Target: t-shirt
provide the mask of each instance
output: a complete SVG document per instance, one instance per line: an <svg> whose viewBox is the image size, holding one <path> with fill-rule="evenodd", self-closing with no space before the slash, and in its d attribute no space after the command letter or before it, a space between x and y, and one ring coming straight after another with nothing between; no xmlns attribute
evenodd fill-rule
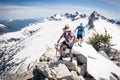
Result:
<svg viewBox="0 0 120 80"><path fill-rule="evenodd" d="M75 36L73 32L66 32L61 35L65 38L65 42L68 44L69 44L74 40Z"/></svg>
<svg viewBox="0 0 120 80"><path fill-rule="evenodd" d="M84 29L84 27L83 26L79 26L77 27L78 31L77 34L80 35L83 33Z"/></svg>

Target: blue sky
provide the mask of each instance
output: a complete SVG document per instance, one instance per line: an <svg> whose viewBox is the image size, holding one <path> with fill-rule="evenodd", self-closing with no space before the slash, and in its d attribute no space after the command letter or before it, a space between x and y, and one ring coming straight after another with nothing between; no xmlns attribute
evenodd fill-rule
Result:
<svg viewBox="0 0 120 80"><path fill-rule="evenodd" d="M81 12L88 14L88 15L94 11L96 11L101 14L109 18L118 19L120 19L120 4L119 6L120 0L0 0L0 19L17 19L34 18L43 18L48 17L52 15L57 13L59 14L63 14L67 12L71 13L75 13L76 11Z"/></svg>

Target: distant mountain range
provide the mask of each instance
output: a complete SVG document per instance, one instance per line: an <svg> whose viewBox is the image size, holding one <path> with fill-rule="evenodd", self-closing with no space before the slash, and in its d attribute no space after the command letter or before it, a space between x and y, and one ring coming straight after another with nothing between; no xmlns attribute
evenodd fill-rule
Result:
<svg viewBox="0 0 120 80"><path fill-rule="evenodd" d="M4 25L4 27L0 27L0 35L1 34L9 32L12 32L20 30L26 26L28 25L39 21L43 19L38 19L40 20L36 19L11 19L9 20L0 20L0 24L2 24L0 26L3 25Z"/></svg>

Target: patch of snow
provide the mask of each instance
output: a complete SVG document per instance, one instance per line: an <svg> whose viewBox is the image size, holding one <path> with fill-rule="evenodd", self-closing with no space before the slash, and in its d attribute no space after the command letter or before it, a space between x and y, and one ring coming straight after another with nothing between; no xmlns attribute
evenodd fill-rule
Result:
<svg viewBox="0 0 120 80"><path fill-rule="evenodd" d="M0 28L2 28L7 27L5 25L1 24L0 23Z"/></svg>

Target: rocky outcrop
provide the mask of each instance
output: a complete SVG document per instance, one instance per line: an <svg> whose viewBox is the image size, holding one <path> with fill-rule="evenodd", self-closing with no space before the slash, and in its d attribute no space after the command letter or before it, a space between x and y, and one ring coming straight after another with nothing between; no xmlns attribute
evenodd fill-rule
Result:
<svg viewBox="0 0 120 80"><path fill-rule="evenodd" d="M70 57L68 56L69 57L65 57L64 56L63 61L58 61L58 56L55 55L55 51L53 50L48 50L46 53L41 56L39 61L36 61L28 65L26 68L22 69L22 66L21 69L14 74L13 74L6 79L7 80L87 80L85 79L92 80L90 79L94 80L94 79L91 75L87 73L87 62L86 58L82 55L78 55L74 56L73 62L69 62ZM79 57L76 57L77 56Z"/></svg>
<svg viewBox="0 0 120 80"><path fill-rule="evenodd" d="M100 14L95 11L93 11L88 18L88 21L89 29L91 29L95 27L94 25L94 21L99 19L102 18L100 19L105 20L110 23L120 25L120 21L116 21L113 19L106 18L106 17Z"/></svg>
<svg viewBox="0 0 120 80"><path fill-rule="evenodd" d="M81 18L85 18L86 16L86 14L80 13L78 12L74 12L76 13L71 14L73 13L65 13L64 15L56 14L55 14L49 18L47 18L47 20L49 20L52 21L50 20L57 21L61 21L66 18L67 18L73 21L76 20L80 19ZM45 20L46 22L46 18Z"/></svg>
<svg viewBox="0 0 120 80"><path fill-rule="evenodd" d="M95 10L89 17L88 26L89 24L89 29L95 28L94 27L94 21L96 20L96 16L97 12Z"/></svg>

